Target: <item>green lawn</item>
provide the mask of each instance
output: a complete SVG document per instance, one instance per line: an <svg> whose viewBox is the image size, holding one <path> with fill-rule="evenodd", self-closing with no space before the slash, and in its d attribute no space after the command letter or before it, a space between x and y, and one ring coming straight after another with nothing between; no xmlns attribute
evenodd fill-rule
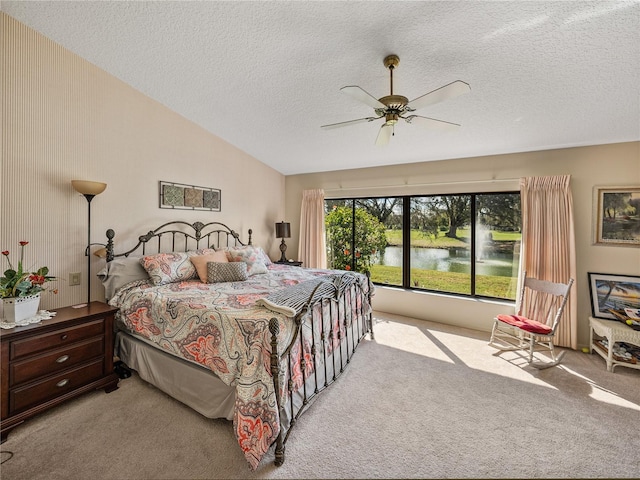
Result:
<svg viewBox="0 0 640 480"><path fill-rule="evenodd" d="M457 239L452 239L445 236L445 232L440 231L437 239L420 231L416 230L411 230L411 245L417 247L445 248L454 247L464 247L468 245L468 241L471 231L469 227L464 229L458 229L457 233L459 238ZM516 241L521 239L521 233L517 232L491 231L493 241ZM402 245L402 231L388 229L386 233L387 242L391 245L397 246Z"/></svg>
<svg viewBox="0 0 640 480"><path fill-rule="evenodd" d="M447 248L452 247L463 247L467 246L467 243L458 239L452 239L444 236L444 232L440 232L438 238L434 240L432 236L423 233L417 230L411 230L411 245L415 247ZM402 245L402 230L386 230L386 238L389 245L396 246Z"/></svg>
<svg viewBox="0 0 640 480"><path fill-rule="evenodd" d="M412 285L418 288L453 293L470 294L470 279L468 274L416 269L411 269L411 275ZM476 294L485 296L515 300L515 292L516 288L515 279L501 276L490 276L476 275ZM377 265L371 265L371 279L376 283L398 286L402 286L401 267Z"/></svg>

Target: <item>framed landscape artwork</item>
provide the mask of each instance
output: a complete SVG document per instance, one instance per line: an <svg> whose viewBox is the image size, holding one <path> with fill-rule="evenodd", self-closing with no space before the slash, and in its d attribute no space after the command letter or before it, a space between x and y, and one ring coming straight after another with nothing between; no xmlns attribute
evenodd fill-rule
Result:
<svg viewBox="0 0 640 480"><path fill-rule="evenodd" d="M620 319L620 314L631 318L640 315L640 276L629 276L595 273L588 272L593 317L609 319ZM617 316L612 311L618 314Z"/></svg>
<svg viewBox="0 0 640 480"><path fill-rule="evenodd" d="M629 246L640 247L640 187L594 187L594 243L600 245Z"/></svg>
<svg viewBox="0 0 640 480"><path fill-rule="evenodd" d="M221 190L212 188L187 185L171 182L159 181L159 206L162 208L196 210L221 211Z"/></svg>

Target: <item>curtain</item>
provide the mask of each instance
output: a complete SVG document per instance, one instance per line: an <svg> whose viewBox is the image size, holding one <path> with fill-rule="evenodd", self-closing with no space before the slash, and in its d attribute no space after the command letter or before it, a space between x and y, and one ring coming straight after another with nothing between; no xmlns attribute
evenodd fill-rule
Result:
<svg viewBox="0 0 640 480"><path fill-rule="evenodd" d="M326 268L325 220L324 217L324 190L321 189L303 190L302 197L300 224L299 246L298 250L300 259L305 267L316 268Z"/></svg>
<svg viewBox="0 0 640 480"><path fill-rule="evenodd" d="M522 241L520 265L520 274L526 272L526 276L559 283L567 283L570 278L576 279L576 266L575 237L572 198L570 187L570 175L562 176L534 177L522 178L520 183L522 208ZM555 345L577 349L577 308L576 283L574 283L554 340ZM529 311L525 313L535 318L535 312ZM525 305L530 303L531 298L526 298ZM519 282L524 281L520 277Z"/></svg>

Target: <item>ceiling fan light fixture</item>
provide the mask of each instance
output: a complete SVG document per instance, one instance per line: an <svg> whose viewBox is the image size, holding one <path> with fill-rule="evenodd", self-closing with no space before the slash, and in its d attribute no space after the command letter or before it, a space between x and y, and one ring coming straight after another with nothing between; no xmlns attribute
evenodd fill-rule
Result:
<svg viewBox="0 0 640 480"><path fill-rule="evenodd" d="M342 92L363 103L373 108L377 117L367 117L349 121L325 125L320 128L335 128L363 122L369 122L384 118L384 122L379 131L376 141L376 145L381 146L387 145L390 139L394 134L394 128L399 119L404 119L408 124L418 123L429 128L458 128L459 124L416 115L405 115L418 109L470 92L470 86L465 82L457 80L410 101L405 96L393 94L393 71L398 65L400 60L397 55L388 55L384 60L384 66L389 70L390 88L390 94L377 99L360 87L355 85L341 87Z"/></svg>
<svg viewBox="0 0 640 480"><path fill-rule="evenodd" d="M392 113L387 113L385 117L385 124L388 125L394 125L398 122L399 118L400 118L398 114Z"/></svg>

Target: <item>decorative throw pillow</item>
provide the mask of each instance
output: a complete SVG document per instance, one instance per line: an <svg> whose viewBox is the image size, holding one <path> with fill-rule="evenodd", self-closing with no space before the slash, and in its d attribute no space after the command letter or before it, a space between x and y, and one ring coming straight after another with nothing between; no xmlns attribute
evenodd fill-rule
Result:
<svg viewBox="0 0 640 480"><path fill-rule="evenodd" d="M247 264L247 272L249 276L264 273L269 273L261 254L252 247L244 247L241 249L229 249L227 252L228 259L232 262L243 262Z"/></svg>
<svg viewBox="0 0 640 480"><path fill-rule="evenodd" d="M215 253L215 249L205 248L193 251L185 252L181 252L161 253L153 255L149 255L141 258L140 263L148 273L151 280L154 285L158 285L194 279L197 274L194 264L190 261L190 257L200 255L211 254Z"/></svg>
<svg viewBox="0 0 640 480"><path fill-rule="evenodd" d="M243 262L207 262L207 283L213 283L230 282L247 280L248 276L247 271L247 264Z"/></svg>
<svg viewBox="0 0 640 480"><path fill-rule="evenodd" d="M258 256L266 265L270 265L273 263L262 247L250 245L242 246L226 247L221 250L228 251L232 250L237 251L249 250L253 250Z"/></svg>
<svg viewBox="0 0 640 480"><path fill-rule="evenodd" d="M256 246L252 248L254 248L258 254L262 259L264 261L265 265L270 265L273 263L270 258L263 249L262 247Z"/></svg>
<svg viewBox="0 0 640 480"><path fill-rule="evenodd" d="M211 254L195 256L190 257L191 262L193 263L196 269L198 276L203 283L207 283L207 264L210 262L227 263L228 261L227 257L225 252L221 251L216 251L215 253Z"/></svg>

